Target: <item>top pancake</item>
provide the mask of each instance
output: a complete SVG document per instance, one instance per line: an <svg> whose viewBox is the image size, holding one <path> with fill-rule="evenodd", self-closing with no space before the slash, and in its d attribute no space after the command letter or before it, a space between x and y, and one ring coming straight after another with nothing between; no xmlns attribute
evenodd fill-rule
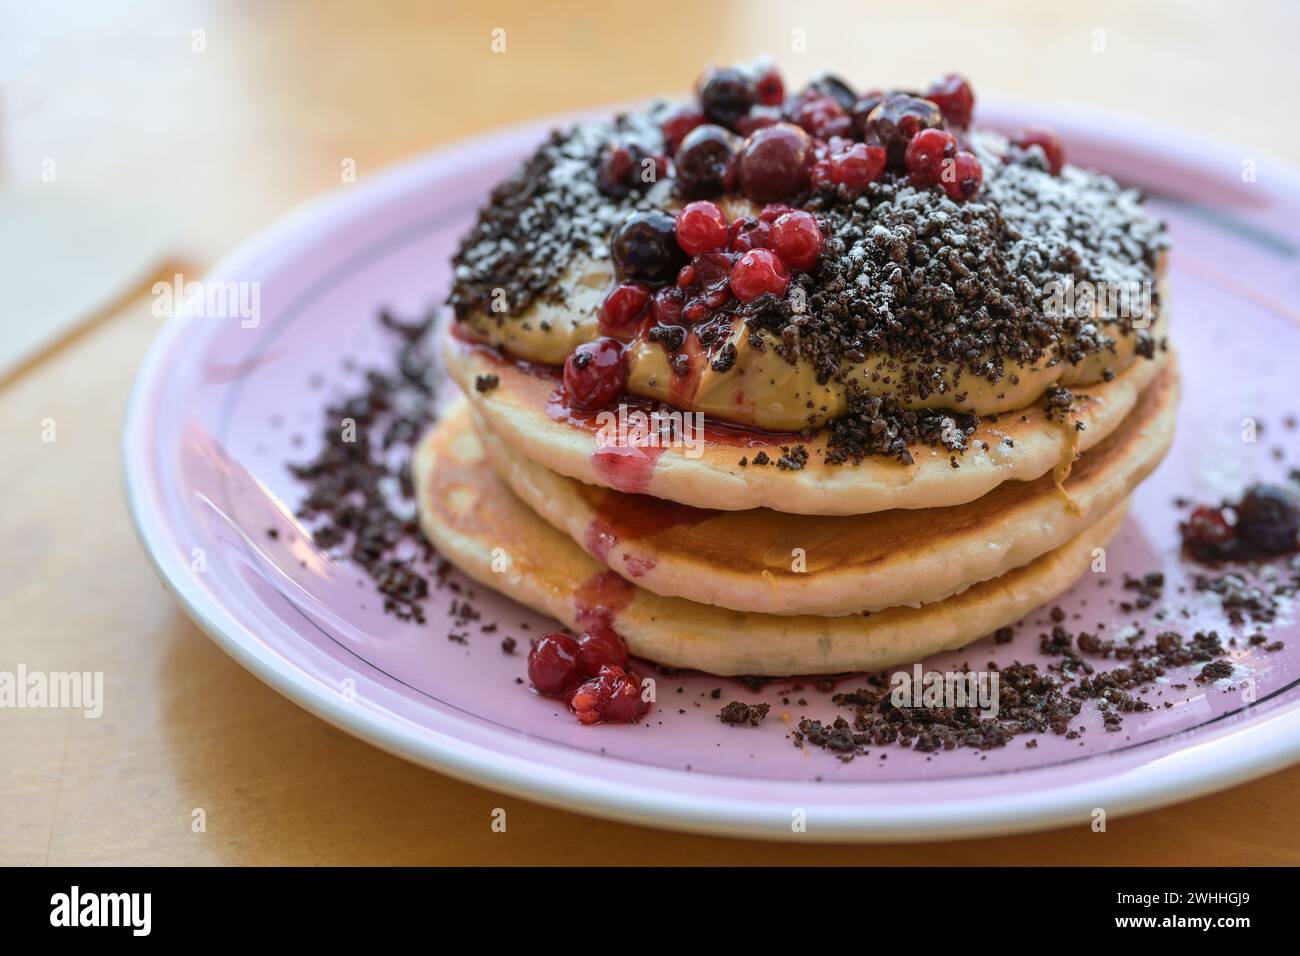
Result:
<svg viewBox="0 0 1300 956"><path fill-rule="evenodd" d="M968 452L956 456L942 448L911 446L912 465L881 457L868 457L859 464L828 465L825 431L810 439L725 429L707 433L702 446L650 448L623 445L601 446L596 421L570 414L557 400L560 383L555 370L517 362L490 348L471 343L447 331L442 342L446 368L491 429L509 448L564 476L625 492L645 494L697 507L730 511L764 508L796 514L843 515L951 506L975 500L1005 481L1034 481L1058 466L1064 471L1077 455L1100 443L1123 422L1143 391L1170 359L1168 352L1158 351L1154 360L1137 360L1111 381L1072 388L1075 404L1064 421L1049 420L1044 402L982 422L970 438ZM806 447L809 460L801 470L738 463L765 451L773 463L795 444ZM481 392L475 385L480 376L495 376L495 385Z"/></svg>

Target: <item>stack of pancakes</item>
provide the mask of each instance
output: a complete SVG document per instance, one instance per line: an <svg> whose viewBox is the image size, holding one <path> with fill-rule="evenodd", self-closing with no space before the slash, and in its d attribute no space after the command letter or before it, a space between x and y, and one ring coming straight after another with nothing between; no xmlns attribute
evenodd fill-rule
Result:
<svg viewBox="0 0 1300 956"><path fill-rule="evenodd" d="M1124 520L1132 490L1155 469L1172 441L1179 382L1162 309L1156 335L1087 311L1071 326L1040 319L1034 296L1045 277L1159 284L1165 257L1160 225L1107 178L1068 167L1061 175L997 138L969 140L984 163L984 189L971 204L955 204L940 191L917 190L894 172L864 195L817 200L834 217L836 261L802 279L815 309L845 324L906 330L900 343L879 336L894 379L869 370L871 357L854 348L842 377L892 389L942 342L960 341L976 357L965 332L998 309L997 292L969 307L964 331L944 305L958 302L969 268L930 290L936 309L890 310L894 286L907 285L899 264L972 262L1031 312L1020 343L1056 328L1052 344L1014 366L1007 342L986 335L987 365L927 396L965 406L974 429L958 446L911 436L905 454L843 454L830 414L802 419L793 433L764 432L717 420L739 410L784 411L784 418L747 421L778 429L824 404L783 381L812 381L790 341L800 338L798 311L776 330L753 310L728 312L731 360L713 363L699 329L685 329L686 348L649 335L647 318L635 341L643 363L616 406L708 411L707 427L691 442L610 432L606 420L574 412L558 363L602 333L601 297L622 281L601 238L637 208L676 212L683 202L666 180L639 194L609 195L595 172L614 144L635 137L652 153L664 150L658 115L583 126L550 142L496 190L456 256L455 319L441 334L446 368L464 395L420 442L413 465L424 533L466 574L577 631L612 626L637 658L719 674L790 675L881 669L969 643L1020 619L1104 564L1103 550ZM823 290L853 298L862 289L863 315L816 305ZM730 221L760 213L730 194L719 199ZM708 377L722 401L704 402L700 376ZM675 379L665 370L683 362L690 370Z"/></svg>
<svg viewBox="0 0 1300 956"><path fill-rule="evenodd" d="M597 621L614 627L637 657L718 674L797 675L881 669L968 644L1056 598L1091 568L1102 569L1101 553L1125 519L1131 492L1159 463L1172 441L1179 385L1172 351L1131 363L1109 381L1074 388L1069 418L1051 415L1044 401L979 424L959 462L943 447L912 446L913 463L871 457L856 465L826 463L824 434L801 440L809 455L800 469L755 465L761 451L773 462L787 452L791 439L746 432L708 434L701 449L606 444L590 419L556 413L561 384L554 374L448 331L442 344L447 368L464 394L419 445L414 465L423 529L443 554L472 578L581 632Z"/></svg>

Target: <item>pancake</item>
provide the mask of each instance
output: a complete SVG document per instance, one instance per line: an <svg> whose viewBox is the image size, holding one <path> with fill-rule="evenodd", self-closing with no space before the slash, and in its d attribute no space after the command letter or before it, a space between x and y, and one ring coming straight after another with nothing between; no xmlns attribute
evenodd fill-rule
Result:
<svg viewBox="0 0 1300 956"><path fill-rule="evenodd" d="M1104 547L1123 522L1127 499L1067 543L1027 564L942 601L917 608L894 608L866 616L784 616L741 612L654 594L614 574L516 498L496 475L479 440L455 410L420 441L413 464L422 529L445 557L478 582L580 631L598 621L611 622L634 655L674 667L692 668L721 675L793 675L875 670L920 659L938 651L960 647L1015 621L1065 591L1089 566L1095 548Z"/></svg>
<svg viewBox="0 0 1300 956"><path fill-rule="evenodd" d="M980 581L996 577L1064 544L1118 505L1161 462L1173 439L1179 390L1177 367L1169 362L1116 431L1076 462L1061 494L1050 474L1030 482L1006 482L975 501L945 509L897 510L858 516L803 516L762 509L738 512L710 511L590 485L553 473L510 449L479 420L478 434L498 475L527 505L622 577L654 593L739 610L778 614L834 615L942 600ZM446 422L449 430L469 427L461 413ZM795 549L802 549L802 570L794 571Z"/></svg>
<svg viewBox="0 0 1300 956"><path fill-rule="evenodd" d="M859 464L828 465L825 429L811 438L729 429L706 431L702 447L601 447L596 421L567 412L558 402L559 382L555 369L514 361L494 349L471 343L449 332L443 336L444 364L486 423L507 446L545 468L581 482L669 500L699 508L738 511L760 508L805 515L858 515L891 510L945 507L972 502L1006 481L1033 481L1101 443L1135 406L1139 396L1171 359L1168 351L1157 351L1155 359L1135 361L1110 381L1074 388L1075 405L1065 420L1050 420L1044 402L979 423L964 454L955 457L945 449L913 446L910 466L889 458L868 457ZM738 462L764 452L774 461L796 444L808 449L808 462L798 471ZM495 385L482 391L475 386L482 376L494 376Z"/></svg>

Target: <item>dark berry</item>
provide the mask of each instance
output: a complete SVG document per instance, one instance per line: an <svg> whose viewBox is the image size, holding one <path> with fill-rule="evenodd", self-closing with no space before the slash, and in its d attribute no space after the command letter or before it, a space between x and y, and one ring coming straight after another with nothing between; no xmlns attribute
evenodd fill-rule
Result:
<svg viewBox="0 0 1300 956"><path fill-rule="evenodd" d="M735 253L743 253L755 248L769 248L771 244L770 235L771 223L760 218L746 217L735 221L732 225L728 251Z"/></svg>
<svg viewBox="0 0 1300 956"><path fill-rule="evenodd" d="M675 153L686 135L692 130L706 122L704 115L696 109L684 108L673 113L664 121L661 128L665 143L665 147L669 153Z"/></svg>
<svg viewBox="0 0 1300 956"><path fill-rule="evenodd" d="M1229 556L1235 537L1235 531L1228 522L1222 510L1208 506L1199 506L1193 510L1188 519L1181 527L1184 546L1197 559L1205 561L1216 561Z"/></svg>
<svg viewBox="0 0 1300 956"><path fill-rule="evenodd" d="M805 98L811 93L831 96L845 112L852 109L857 98L851 87L844 81L838 77L828 73L824 73L811 80L805 88Z"/></svg>
<svg viewBox="0 0 1300 956"><path fill-rule="evenodd" d="M709 78L700 93L701 104L704 114L711 122L726 126L730 126L747 113L755 101L755 91L753 81L745 72L735 68L726 68L715 71Z"/></svg>
<svg viewBox="0 0 1300 956"><path fill-rule="evenodd" d="M804 211L791 211L780 217L772 224L771 235L772 248L786 264L795 269L808 272L815 266L824 245L823 237L814 215Z"/></svg>
<svg viewBox="0 0 1300 956"><path fill-rule="evenodd" d="M722 251L699 255L692 262L695 278L695 286L706 295L728 290L731 273L735 257Z"/></svg>
<svg viewBox="0 0 1300 956"><path fill-rule="evenodd" d="M606 666L601 668L597 676L583 683L575 689L570 698L569 703L577 718L582 724L609 723L625 723L637 720L648 710L650 704L642 700L640 682L636 674L615 666Z"/></svg>
<svg viewBox="0 0 1300 956"><path fill-rule="evenodd" d="M617 286L607 295L597 314L599 328L603 333L627 337L635 329L650 297L649 289L642 285L631 283L625 283Z"/></svg>
<svg viewBox="0 0 1300 956"><path fill-rule="evenodd" d="M945 161L940 178L945 192L955 201L966 201L972 199L978 192L982 184L982 167L974 154L966 151L960 151L949 161Z"/></svg>
<svg viewBox="0 0 1300 956"><path fill-rule="evenodd" d="M820 95L804 100L797 109L794 118L796 123L812 136L818 139L827 140L834 136L849 137L853 135L854 129L851 118L840 103L831 95Z"/></svg>
<svg viewBox="0 0 1300 956"><path fill-rule="evenodd" d="M812 151L810 138L804 130L792 124L781 123L756 131L746 140L739 157L739 176L741 188L746 196L756 202L764 203L794 195L806 187Z"/></svg>
<svg viewBox="0 0 1300 956"><path fill-rule="evenodd" d="M960 74L950 73L933 82L925 94L925 98L937 104L948 123L957 128L965 129L970 125L974 104L974 93L968 82Z"/></svg>
<svg viewBox="0 0 1300 956"><path fill-rule="evenodd" d="M623 393L627 385L628 367L622 344L614 338L603 337L577 346L566 360L563 373L564 388L570 404L579 411L596 411L607 406Z"/></svg>
<svg viewBox="0 0 1300 956"><path fill-rule="evenodd" d="M923 129L943 127L943 115L938 106L930 101L904 93L888 93L868 115L864 137L870 145L878 145L884 148L891 168L903 169L906 149L912 138Z"/></svg>
<svg viewBox="0 0 1300 956"><path fill-rule="evenodd" d="M676 188L681 195L688 198L716 196L731 187L734 174L734 166L740 142L734 134L720 126L705 123L686 134L675 155L676 177Z"/></svg>
<svg viewBox="0 0 1300 956"><path fill-rule="evenodd" d="M615 229L610 241L611 256L620 278L640 281L652 284L659 284L671 281L687 257L679 249L675 236L675 218L659 210L632 213Z"/></svg>
<svg viewBox="0 0 1300 956"><path fill-rule="evenodd" d="M586 676L593 677L597 676L603 666L625 667L628 659L628 649L622 638L610 628L602 627L582 634L578 639L579 651L579 665Z"/></svg>
<svg viewBox="0 0 1300 956"><path fill-rule="evenodd" d="M723 212L716 204L706 201L688 203L676 216L676 238L682 250L693 256L708 252L722 251L726 246L729 238L729 224Z"/></svg>
<svg viewBox="0 0 1300 956"><path fill-rule="evenodd" d="M1012 142L1022 149L1028 149L1033 146L1037 146L1041 148L1047 160L1049 171L1054 175L1059 175L1065 162L1064 149L1059 139L1053 131L1043 128L1032 128L1021 132Z"/></svg>
<svg viewBox="0 0 1300 956"><path fill-rule="evenodd" d="M944 161L953 159L957 151L956 139L947 131L936 129L924 129L912 138L905 151L904 161L910 183L917 188L924 189L939 183Z"/></svg>
<svg viewBox="0 0 1300 956"><path fill-rule="evenodd" d="M866 92L856 100L849 111L858 137L863 139L868 128L867 120L872 110L881 103L885 95L883 91L877 89Z"/></svg>
<svg viewBox="0 0 1300 956"><path fill-rule="evenodd" d="M541 637L531 648L527 661L527 672L530 683L539 691L550 694L559 694L574 686L584 676L579 664L580 646L578 641L562 631Z"/></svg>
<svg viewBox="0 0 1300 956"><path fill-rule="evenodd" d="M790 282L790 272L788 267L777 254L767 249L752 249L742 255L733 267L730 280L732 293L742 302L749 302L766 293L778 296L783 296Z"/></svg>
<svg viewBox="0 0 1300 956"><path fill-rule="evenodd" d="M860 190L879 178L887 163L885 150L878 146L855 143L844 150L830 156L822 173L828 177L832 183L854 190Z"/></svg>
<svg viewBox="0 0 1300 956"><path fill-rule="evenodd" d="M1294 495L1286 489L1275 485L1260 484L1249 489L1236 507L1238 534L1257 549L1268 554L1277 554L1293 550L1297 544L1297 533L1300 529L1300 508Z"/></svg>

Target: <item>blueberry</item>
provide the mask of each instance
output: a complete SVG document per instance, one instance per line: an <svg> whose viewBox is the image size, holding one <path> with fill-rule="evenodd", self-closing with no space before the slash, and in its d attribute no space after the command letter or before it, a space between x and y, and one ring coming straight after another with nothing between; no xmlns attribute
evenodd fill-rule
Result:
<svg viewBox="0 0 1300 956"><path fill-rule="evenodd" d="M620 278L642 281L651 285L671 282L688 259L675 239L675 220L673 216L660 211L635 212L614 230L610 243L611 255Z"/></svg>
<svg viewBox="0 0 1300 956"><path fill-rule="evenodd" d="M1295 496L1287 489L1274 485L1260 484L1249 489L1236 507L1238 533L1259 550L1271 554L1283 553L1295 549L1297 542L1297 533L1300 529L1300 513Z"/></svg>

